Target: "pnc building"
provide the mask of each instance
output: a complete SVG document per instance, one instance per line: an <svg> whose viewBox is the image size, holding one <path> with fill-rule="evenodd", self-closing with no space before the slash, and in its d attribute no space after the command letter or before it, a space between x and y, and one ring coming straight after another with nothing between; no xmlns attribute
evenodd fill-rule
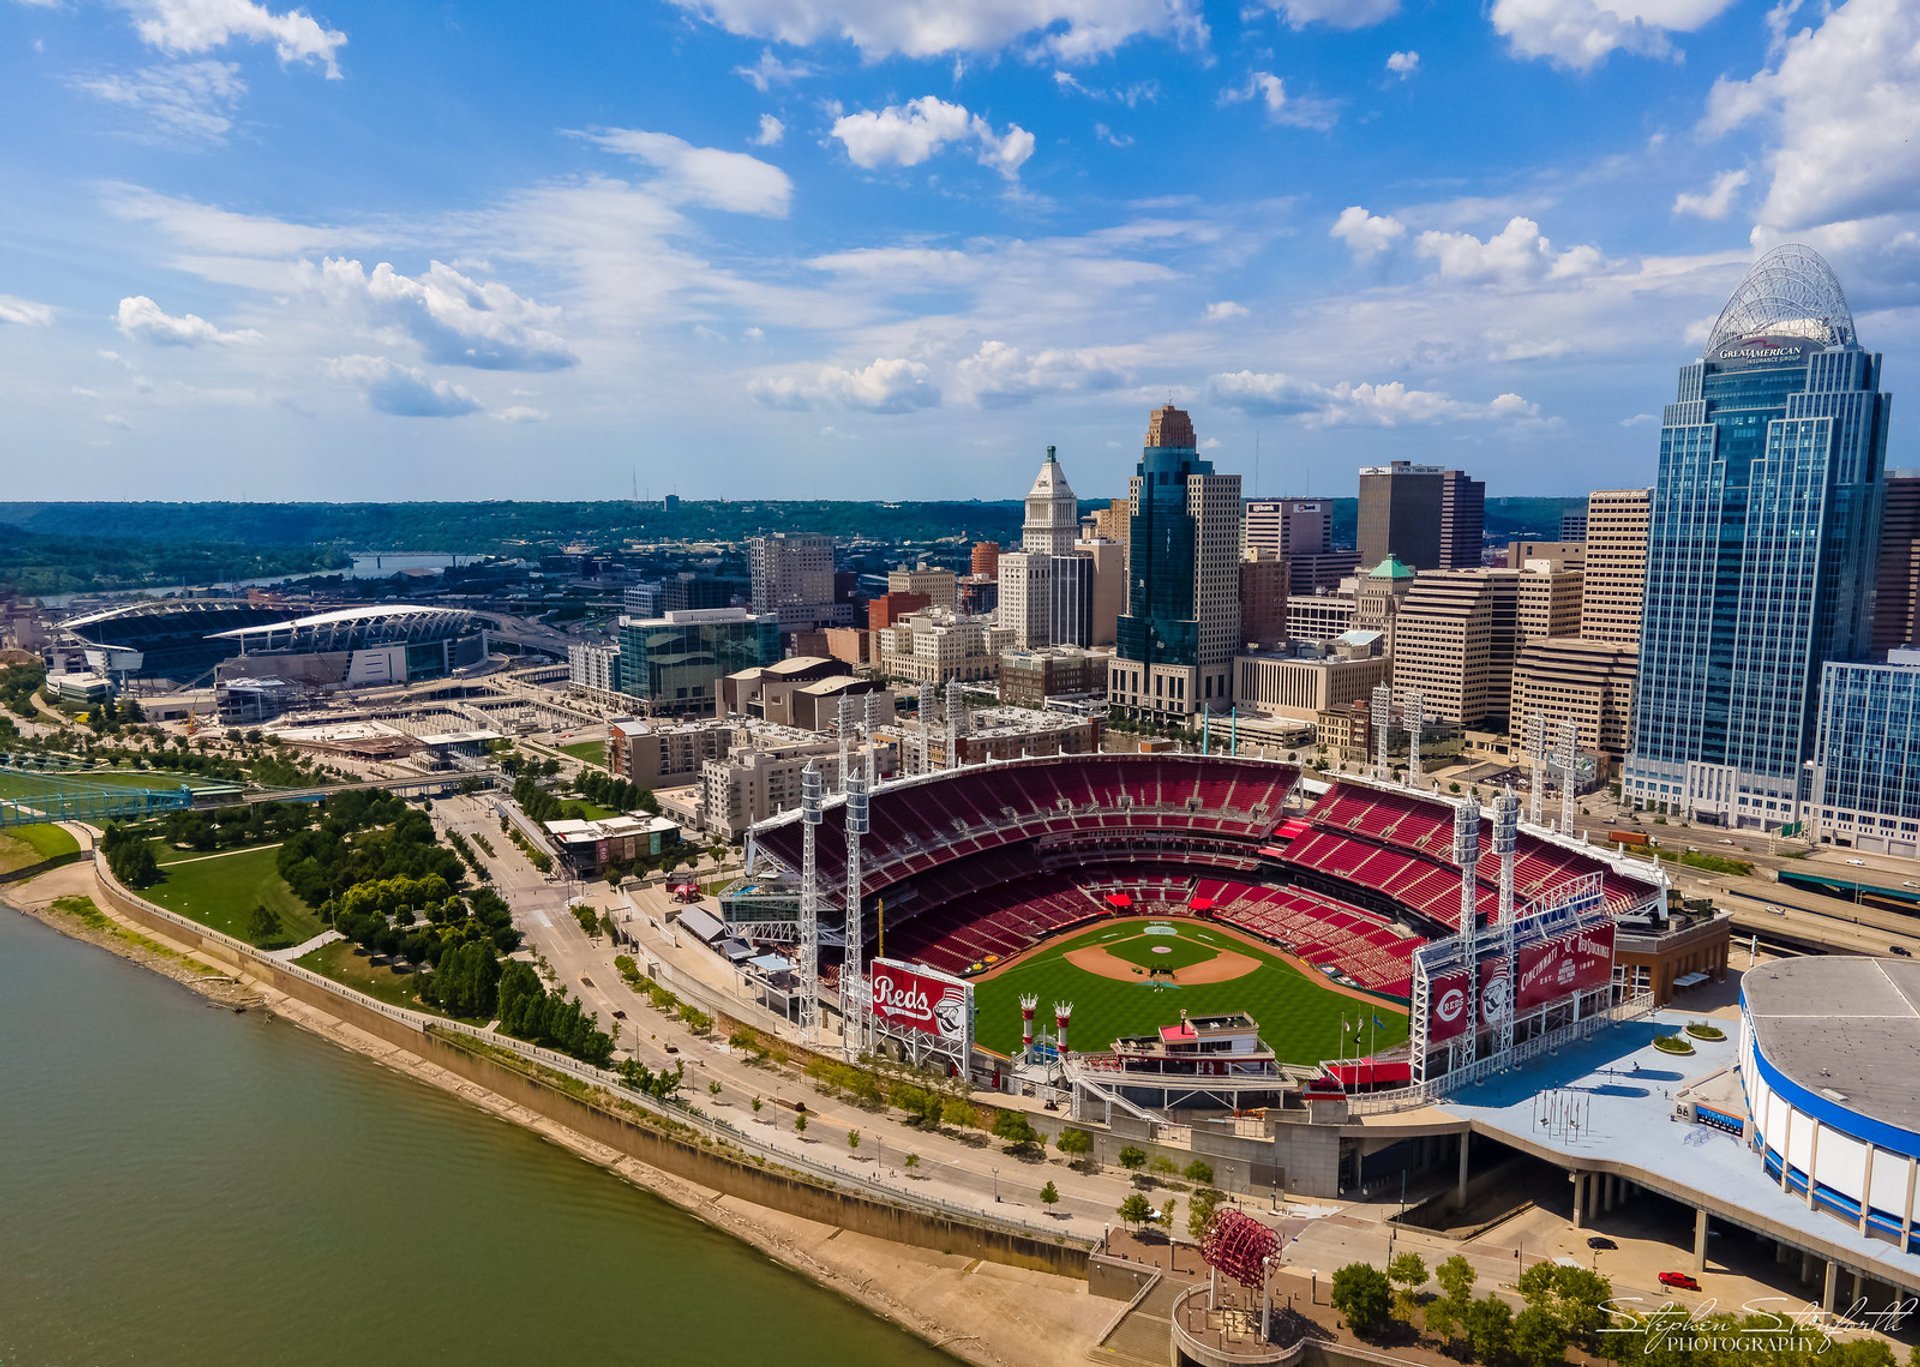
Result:
<svg viewBox="0 0 1920 1367"><path fill-rule="evenodd" d="M1876 561L1890 397L1880 390L1882 357L1861 349L1844 293L1825 261L1804 246L1778 247L1756 263L1719 316L1702 359L1681 369L1677 401L1666 406L1649 528L1639 662L1623 786L1627 797L1726 825L1777 826L1799 820L1814 746L1822 664L1864 657L1871 643L1871 584Z"/></svg>

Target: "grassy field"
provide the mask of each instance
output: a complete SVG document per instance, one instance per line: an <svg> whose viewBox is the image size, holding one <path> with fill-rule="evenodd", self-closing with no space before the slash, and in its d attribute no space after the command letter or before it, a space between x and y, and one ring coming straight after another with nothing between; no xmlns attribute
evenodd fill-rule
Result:
<svg viewBox="0 0 1920 1367"><path fill-rule="evenodd" d="M53 858L77 853L79 848L75 838L59 827L49 824L31 824L0 829L0 873L6 873Z"/></svg>
<svg viewBox="0 0 1920 1367"><path fill-rule="evenodd" d="M177 788L183 784L196 789L233 787L228 781L152 770L114 770L92 771L55 770L42 772L0 771L0 798L24 798L62 793L89 793L104 787L165 790Z"/></svg>
<svg viewBox="0 0 1920 1367"><path fill-rule="evenodd" d="M1043 1022L1057 1000L1074 1003L1069 1045L1078 1049L1101 1049L1118 1036L1149 1033L1178 1021L1182 1009L1193 1016L1245 1010L1258 1022L1263 1039L1283 1061L1311 1064L1341 1054L1341 1019L1366 1023L1360 1046L1382 1049L1406 1039L1406 1016L1381 1003L1349 997L1282 959L1201 923L1133 921L1100 923L1079 934L1066 936L996 977L976 983L976 1033L981 1044L1004 1053L1018 1048L1020 1036L1019 997L1028 992L1038 995ZM1112 952L1127 961L1177 967L1206 960L1218 949L1229 949L1256 959L1260 966L1244 977L1221 983L1187 986L1118 980L1083 971L1064 960L1069 950L1123 940ZM1139 936L1147 924L1172 924L1176 936ZM1168 956L1150 953L1155 942L1174 949Z"/></svg>
<svg viewBox="0 0 1920 1367"><path fill-rule="evenodd" d="M169 854L175 862L162 864L162 881L144 890L142 894L155 903L237 938L248 939L247 920L255 905L264 905L278 913L284 926L280 935L261 946L271 948L303 942L326 928L314 911L289 888L276 870L277 847L259 847L198 859L181 860L178 853L157 841L153 844L156 858Z"/></svg>
<svg viewBox="0 0 1920 1367"><path fill-rule="evenodd" d="M605 740L589 740L570 743L559 747L562 752L581 760L599 767L605 767Z"/></svg>
<svg viewBox="0 0 1920 1367"><path fill-rule="evenodd" d="M433 1011L418 1000L417 975L412 973L398 974L385 965L375 965L364 951L350 941L337 940L301 956L297 961L299 965L367 994L387 1004L409 1009Z"/></svg>

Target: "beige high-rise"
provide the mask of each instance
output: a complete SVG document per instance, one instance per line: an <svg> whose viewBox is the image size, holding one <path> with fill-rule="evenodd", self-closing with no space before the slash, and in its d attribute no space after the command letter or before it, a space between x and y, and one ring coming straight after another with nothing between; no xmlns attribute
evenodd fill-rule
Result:
<svg viewBox="0 0 1920 1367"><path fill-rule="evenodd" d="M1578 634L1582 639L1638 646L1647 554L1651 489L1599 490L1589 495L1586 529L1583 600Z"/></svg>
<svg viewBox="0 0 1920 1367"><path fill-rule="evenodd" d="M1396 698L1418 692L1427 715L1470 728L1505 728L1511 709L1514 660L1526 643L1573 634L1580 617L1581 576L1577 571L1484 570L1421 572L1393 617L1392 682Z"/></svg>

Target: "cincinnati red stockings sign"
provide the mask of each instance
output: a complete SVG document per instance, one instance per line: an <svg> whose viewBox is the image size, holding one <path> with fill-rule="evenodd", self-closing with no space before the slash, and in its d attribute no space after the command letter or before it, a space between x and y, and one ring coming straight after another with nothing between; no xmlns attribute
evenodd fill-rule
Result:
<svg viewBox="0 0 1920 1367"><path fill-rule="evenodd" d="M874 961L870 978L873 1013L877 1019L893 1025L913 1029L956 1045L966 1044L970 1014L970 987L964 983L888 961Z"/></svg>
<svg viewBox="0 0 1920 1367"><path fill-rule="evenodd" d="M1575 994L1603 987L1611 980L1614 957L1614 924L1606 922L1586 927L1519 952L1516 983L1516 1008L1523 1012Z"/></svg>

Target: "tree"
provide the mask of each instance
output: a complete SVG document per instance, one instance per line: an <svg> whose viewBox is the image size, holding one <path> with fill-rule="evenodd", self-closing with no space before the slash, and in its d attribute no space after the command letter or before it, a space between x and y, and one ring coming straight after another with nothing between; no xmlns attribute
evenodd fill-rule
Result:
<svg viewBox="0 0 1920 1367"><path fill-rule="evenodd" d="M281 917L274 911L263 904L257 904L248 915L245 937L256 946L263 946L281 937L284 927Z"/></svg>
<svg viewBox="0 0 1920 1367"><path fill-rule="evenodd" d="M1060 1201L1060 1195L1054 1182L1050 1180L1040 1189L1039 1198L1042 1204L1050 1208Z"/></svg>
<svg viewBox="0 0 1920 1367"><path fill-rule="evenodd" d="M1513 1318L1511 1330L1512 1352L1522 1367L1550 1367L1564 1360L1567 1343L1566 1331L1558 1318L1548 1309L1535 1305L1529 1305Z"/></svg>
<svg viewBox="0 0 1920 1367"><path fill-rule="evenodd" d="M763 1099L757 1095L751 1099L751 1109L756 1115L763 1109Z"/></svg>
<svg viewBox="0 0 1920 1367"><path fill-rule="evenodd" d="M1512 1341L1513 1317L1510 1307L1496 1295L1489 1294L1470 1303L1463 1316L1463 1324L1469 1348L1474 1358L1483 1363L1496 1363L1507 1355Z"/></svg>
<svg viewBox="0 0 1920 1367"><path fill-rule="evenodd" d="M1169 1195L1160 1208L1160 1215L1161 1227L1171 1241L1173 1228L1173 1219L1178 1199Z"/></svg>
<svg viewBox="0 0 1920 1367"><path fill-rule="evenodd" d="M1002 1110L995 1117L992 1128L993 1135L1009 1142L1009 1152L1037 1147L1040 1137L1023 1112L1012 1110Z"/></svg>
<svg viewBox="0 0 1920 1367"><path fill-rule="evenodd" d="M1118 1155L1118 1159L1121 1165L1130 1171L1138 1171L1145 1165L1147 1158L1146 1152L1136 1146L1129 1145L1123 1148Z"/></svg>
<svg viewBox="0 0 1920 1367"><path fill-rule="evenodd" d="M1136 1228L1153 1218L1154 1208L1144 1195L1136 1192L1128 1195L1118 1207L1118 1213L1121 1219L1131 1227Z"/></svg>
<svg viewBox="0 0 1920 1367"><path fill-rule="evenodd" d="M1093 1148L1093 1140L1090 1133L1082 1130L1066 1128L1056 1137L1055 1146L1062 1153L1076 1160L1090 1155Z"/></svg>
<svg viewBox="0 0 1920 1367"><path fill-rule="evenodd" d="M903 1165L905 1169L911 1172L919 1167L921 1162L921 1157L916 1153L910 1152L903 1157Z"/></svg>
<svg viewBox="0 0 1920 1367"><path fill-rule="evenodd" d="M1212 1188L1202 1188L1189 1197L1187 1226L1190 1236L1197 1241L1201 1239L1222 1197L1222 1193Z"/></svg>
<svg viewBox="0 0 1920 1367"><path fill-rule="evenodd" d="M1441 1262L1433 1272L1442 1289L1441 1294L1426 1306L1425 1319L1427 1331L1444 1341L1452 1341L1465 1331L1465 1321L1477 1275L1469 1262L1461 1255L1455 1254Z"/></svg>
<svg viewBox="0 0 1920 1367"><path fill-rule="evenodd" d="M805 1112L799 1112L795 1118L794 1127L796 1134L803 1134L807 1128L808 1124L808 1118Z"/></svg>
<svg viewBox="0 0 1920 1367"><path fill-rule="evenodd" d="M1202 1185L1211 1185L1214 1179L1214 1173L1211 1165L1201 1160L1196 1159L1188 1164L1184 1171L1184 1175L1187 1179Z"/></svg>
<svg viewBox="0 0 1920 1367"><path fill-rule="evenodd" d="M1410 1251L1396 1255L1387 1265L1386 1276L1394 1286L1393 1311L1396 1317L1411 1323L1417 1304L1417 1294L1428 1278L1428 1269L1418 1253Z"/></svg>
<svg viewBox="0 0 1920 1367"><path fill-rule="evenodd" d="M1337 1269L1333 1275L1331 1285L1331 1303L1344 1317L1355 1334L1363 1338L1373 1337L1388 1323L1390 1316L1391 1290L1387 1277L1367 1262L1354 1262Z"/></svg>
<svg viewBox="0 0 1920 1367"><path fill-rule="evenodd" d="M856 1129L849 1129L847 1136L847 1141L850 1152L857 1152L861 1143L861 1133Z"/></svg>

